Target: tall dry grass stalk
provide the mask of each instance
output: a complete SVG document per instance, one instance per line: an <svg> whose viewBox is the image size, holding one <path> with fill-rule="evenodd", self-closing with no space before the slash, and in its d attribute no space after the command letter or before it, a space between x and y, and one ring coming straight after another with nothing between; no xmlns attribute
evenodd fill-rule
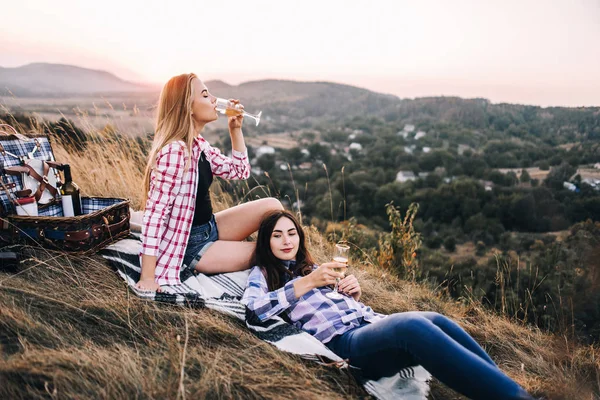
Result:
<svg viewBox="0 0 600 400"><path fill-rule="evenodd" d="M213 311L164 305L143 301L131 295L125 284L100 257L76 257L25 247L26 258L17 272L0 272L0 398L21 399L61 398L139 399L214 398L280 399L363 398L366 394L345 372L304 361L255 338L241 322ZM357 276L363 289L363 301L379 312L388 313L416 310L440 312L456 320L483 345L502 369L531 392L546 395L552 399L594 399L600 392L600 352L597 346L580 346L560 336L550 335L489 312L478 302L459 303L448 299L422 285L401 280L372 262L363 266L351 266L349 272ZM76 180L86 194L132 198L135 208L141 208L142 149L129 140L98 139L81 152L70 152L59 142L54 147L57 159L72 164ZM313 227L305 227L309 246L318 262L328 261L332 245ZM216 210L223 209L237 202L217 189L214 197ZM432 398L461 398L434 381Z"/></svg>
<svg viewBox="0 0 600 400"><path fill-rule="evenodd" d="M145 156L140 147L130 144L126 144L120 141L106 141L94 140L86 146L82 152L69 152L64 146L58 145L54 146L54 152L57 160L70 164L73 172L73 180L78 183L84 195L106 197L121 197L130 198L133 209L141 209L143 200L143 189L141 183L143 179L143 168L145 164Z"/></svg>

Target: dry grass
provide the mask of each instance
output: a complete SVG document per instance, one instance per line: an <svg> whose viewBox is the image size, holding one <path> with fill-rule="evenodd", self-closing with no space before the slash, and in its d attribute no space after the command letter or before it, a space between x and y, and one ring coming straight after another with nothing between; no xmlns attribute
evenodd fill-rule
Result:
<svg viewBox="0 0 600 400"><path fill-rule="evenodd" d="M131 297L120 278L110 271L100 258L67 257L30 250L31 258L24 263L19 274L0 274L0 324L2 335L2 362L0 366L0 398L135 398L296 398L298 393L307 393L313 398L330 397L338 392L340 398L353 397L358 388L341 372L330 373L324 368L305 363L296 357L278 352L271 346L254 338L238 321L215 312L154 304ZM180 386L181 372L184 380Z"/></svg>
<svg viewBox="0 0 600 400"><path fill-rule="evenodd" d="M90 142L82 152L74 152L70 151L59 143L53 146L56 160L70 164L73 172L73 180L80 186L83 195L107 197L124 197L130 199L133 208L138 209L142 208L143 196L142 183L146 157L141 148L134 142L123 140L107 140L98 135Z"/></svg>
<svg viewBox="0 0 600 400"><path fill-rule="evenodd" d="M0 108L5 112L13 114L24 112L35 117L48 121L55 121L63 117L74 121L78 126L83 127L89 132L100 130L109 125L113 126L130 136L138 136L152 131L154 121L152 116L158 93L130 93L126 94L80 96L60 98L47 98L0 96Z"/></svg>
<svg viewBox="0 0 600 400"><path fill-rule="evenodd" d="M367 396L345 372L304 361L297 357L277 350L252 336L239 321L209 310L185 308L145 302L133 297L123 282L100 257L73 257L27 247L28 258L22 262L18 272L0 272L0 398L57 398L174 398L278 398L359 398ZM579 346L561 337L540 332L491 313L477 303L461 304L447 299L424 286L400 280L374 265L350 268L361 282L364 293L363 300L379 312L390 313L411 310L426 310L440 312L456 320L483 345L502 369L530 391L557 399L592 399L600 393L598 347ZM72 164L76 179L86 194L131 197L136 207L142 205L138 188L141 177L140 152L125 142L104 142L98 141L81 154L70 153L55 143L56 159ZM315 228L308 227L308 239L318 261L327 261L331 246ZM435 381L431 399L461 398ZM219 195L214 198L217 211L232 204L232 199Z"/></svg>

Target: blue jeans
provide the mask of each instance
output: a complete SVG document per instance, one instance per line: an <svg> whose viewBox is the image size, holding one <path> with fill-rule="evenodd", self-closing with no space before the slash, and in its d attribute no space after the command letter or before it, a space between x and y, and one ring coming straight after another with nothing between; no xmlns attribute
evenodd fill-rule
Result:
<svg viewBox="0 0 600 400"><path fill-rule="evenodd" d="M483 349L457 324L445 316L432 312L406 312L393 314L382 320L372 323L366 323L339 336L334 337L327 345L330 349L341 357L349 360L351 365L360 368L364 378L373 379L393 375L403 368L410 366L421 365L435 377L449 387L470 398L491 400L532 399L521 387L501 371Z"/></svg>
<svg viewBox="0 0 600 400"><path fill-rule="evenodd" d="M204 224L191 227L190 235L183 260L183 264L190 268L194 268L204 254L213 243L218 240L218 230L214 213L210 220Z"/></svg>

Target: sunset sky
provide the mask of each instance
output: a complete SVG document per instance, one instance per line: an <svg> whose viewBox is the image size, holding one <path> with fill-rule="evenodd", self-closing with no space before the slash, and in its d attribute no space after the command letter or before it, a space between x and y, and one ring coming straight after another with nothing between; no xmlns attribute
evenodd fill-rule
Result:
<svg viewBox="0 0 600 400"><path fill-rule="evenodd" d="M205 80L220 79L232 84L265 78L330 81L354 85L407 98L443 95L487 98L494 102L573 106L588 105L600 106L600 0L589 0L415 1L391 0L351 1L347 0L257 1L148 0L144 1L45 1L19 0L3 6L0 28L0 67L14 67L33 62L62 63L107 70L124 79L163 84L170 76L193 71Z"/></svg>

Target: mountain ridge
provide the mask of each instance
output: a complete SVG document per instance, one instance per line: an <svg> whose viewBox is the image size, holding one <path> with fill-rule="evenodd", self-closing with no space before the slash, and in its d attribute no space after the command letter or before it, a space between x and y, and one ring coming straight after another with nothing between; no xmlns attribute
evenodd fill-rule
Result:
<svg viewBox="0 0 600 400"><path fill-rule="evenodd" d="M275 114L283 112L282 105L293 109L289 117L296 117L329 115L334 118L371 113L381 116L393 114L408 104L423 106L430 107L451 107L461 105L476 109L479 113L482 108L504 106L512 110L527 108L540 110L583 109L599 109L593 106L575 107L529 105L516 103L494 103L483 97L466 98L452 95L444 96L427 96L412 98L402 98L396 95L383 93L347 84L325 81L300 81L271 78L244 82L234 85L218 79L204 81L212 93L220 97L238 98L247 103ZM127 81L106 70L85 68L74 65L38 62L16 67L0 67L0 96L35 97L48 98L102 94L138 94L156 97L163 86L159 84Z"/></svg>
<svg viewBox="0 0 600 400"><path fill-rule="evenodd" d="M86 94L120 92L160 92L161 85L149 83L127 81L108 71L100 69L92 69L66 64L36 62L16 67L6 67L0 66L0 95L6 95L50 97L74 94ZM324 81L301 81L277 79L266 79L243 82L237 85L233 85L218 79L205 81L208 87L212 90L234 95L238 93L255 98L252 92L259 88L262 94L255 97L263 97L271 95L291 95L292 90L294 96L310 94L315 91L320 92L330 88L335 88L343 92L369 94L391 98L399 99L397 96L379 93L363 88L356 87L351 85Z"/></svg>
<svg viewBox="0 0 600 400"><path fill-rule="evenodd" d="M0 67L0 94L11 94L23 96L45 96L52 97L57 95L111 92L141 92L158 90L155 86L149 84L130 82L122 79L110 72L103 70L86 68L65 64L39 63L28 64L18 67Z"/></svg>

